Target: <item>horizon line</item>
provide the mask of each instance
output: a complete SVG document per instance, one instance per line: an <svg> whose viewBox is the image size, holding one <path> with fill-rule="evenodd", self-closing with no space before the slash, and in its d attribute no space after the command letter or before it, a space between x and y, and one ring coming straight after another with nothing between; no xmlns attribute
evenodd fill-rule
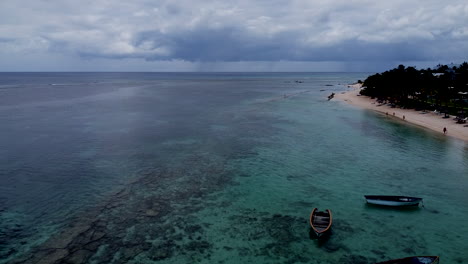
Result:
<svg viewBox="0 0 468 264"><path fill-rule="evenodd" d="M371 73L371 71L0 71L0 73Z"/></svg>

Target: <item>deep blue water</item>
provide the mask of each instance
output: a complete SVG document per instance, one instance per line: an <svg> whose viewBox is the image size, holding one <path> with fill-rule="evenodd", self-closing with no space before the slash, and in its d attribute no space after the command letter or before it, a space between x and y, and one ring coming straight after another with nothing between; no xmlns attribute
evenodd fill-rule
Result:
<svg viewBox="0 0 468 264"><path fill-rule="evenodd" d="M412 255L441 255L441 263L464 263L467 256L468 211L466 207L468 180L468 146L464 143L363 110L326 98L330 93L344 91L347 85L367 76L362 73L0 73L0 263L34 263L41 258L43 262L108 263L368 263ZM362 195L379 193L422 196L426 207L412 210L381 209L366 205ZM330 208L335 217L332 235L325 241L310 240L307 217L313 207Z"/></svg>

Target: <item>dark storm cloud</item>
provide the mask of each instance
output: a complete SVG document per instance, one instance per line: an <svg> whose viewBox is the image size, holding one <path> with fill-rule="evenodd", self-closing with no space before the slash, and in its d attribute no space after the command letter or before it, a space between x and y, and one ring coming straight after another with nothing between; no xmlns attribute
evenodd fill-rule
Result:
<svg viewBox="0 0 468 264"><path fill-rule="evenodd" d="M163 46L171 47L171 56L150 56L146 59L153 60L172 58L194 61L276 61L281 60L304 61L350 61L358 59L363 60L393 60L397 58L404 61L419 60L425 60L427 55L423 47L428 44L421 41L392 43L371 43L354 39L319 47L298 45L298 40L302 36L288 32L278 34L271 38L265 39L259 39L254 36L249 36L244 32L235 28L225 28L214 30L202 29L195 31L180 33L168 36L157 32L145 32L140 35L136 44L148 41L153 41ZM437 45L437 43L429 43L429 45Z"/></svg>
<svg viewBox="0 0 468 264"><path fill-rule="evenodd" d="M171 50L170 57L187 60L196 61L235 61L244 60L248 61L257 60L262 61L288 59L297 57L291 49L295 46L295 36L287 32L279 34L271 38L265 39L250 35L246 32L238 28L232 27L224 27L226 28L212 29L202 28L185 32L179 32L169 35L164 35L154 32L146 32L142 33L138 42L154 40L155 42L167 47ZM167 56L158 56L148 57L154 60L169 57Z"/></svg>

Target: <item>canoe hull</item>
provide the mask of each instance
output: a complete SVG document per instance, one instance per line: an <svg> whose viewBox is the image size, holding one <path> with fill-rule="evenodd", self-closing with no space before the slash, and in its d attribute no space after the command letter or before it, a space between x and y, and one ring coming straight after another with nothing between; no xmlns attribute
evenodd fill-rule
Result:
<svg viewBox="0 0 468 264"><path fill-rule="evenodd" d="M325 211L321 212L316 208L314 208L310 216L310 225L316 236L319 237L323 236L330 230L332 223L332 214L330 210L326 209ZM323 218L319 221L318 218ZM325 222L320 222L325 220L326 218Z"/></svg>

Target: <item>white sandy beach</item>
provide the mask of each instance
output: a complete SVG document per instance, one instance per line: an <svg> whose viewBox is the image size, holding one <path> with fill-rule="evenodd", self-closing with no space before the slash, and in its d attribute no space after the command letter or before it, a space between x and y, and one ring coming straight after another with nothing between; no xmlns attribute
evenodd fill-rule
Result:
<svg viewBox="0 0 468 264"><path fill-rule="evenodd" d="M468 126L465 124L458 124L454 121L454 117L450 115L450 118L443 118L443 116L429 111L425 113L421 111L416 111L413 109L392 108L387 105L379 105L375 100L368 97L359 95L360 85L356 84L357 85L349 85L350 91L339 93L335 95L335 98L346 102L352 105L367 109L373 110L384 114L388 113L388 116L401 119L407 122L427 128L439 133L443 134L443 128L446 127L447 131L446 135L460 139L468 143Z"/></svg>

